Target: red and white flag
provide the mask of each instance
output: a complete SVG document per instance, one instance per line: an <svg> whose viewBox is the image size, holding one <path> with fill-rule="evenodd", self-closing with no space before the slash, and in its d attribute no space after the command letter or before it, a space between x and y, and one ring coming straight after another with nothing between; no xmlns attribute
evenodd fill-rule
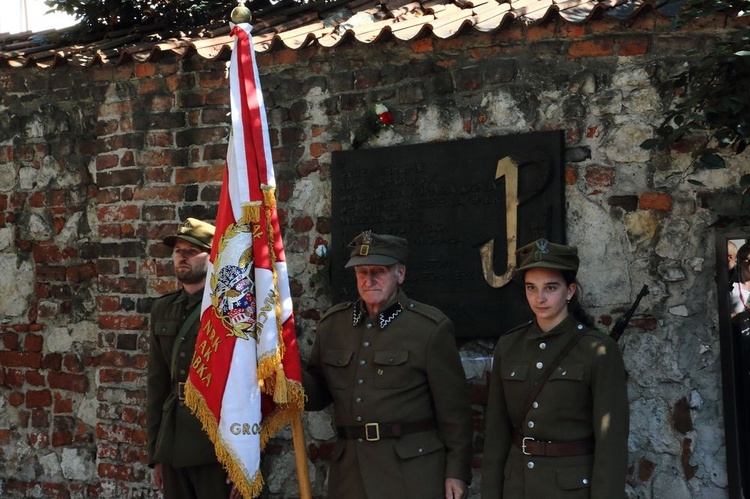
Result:
<svg viewBox="0 0 750 499"><path fill-rule="evenodd" d="M260 455L265 445L274 434L302 412L304 402L300 362L296 339L287 270L275 199L275 184L266 116L248 22L232 27L235 40L230 65L231 118L232 123L225 171L216 224L216 229L202 305L201 326L185 392L187 405L197 416L214 444L218 458L228 472L230 478L246 499L260 494L263 482L260 471Z"/></svg>

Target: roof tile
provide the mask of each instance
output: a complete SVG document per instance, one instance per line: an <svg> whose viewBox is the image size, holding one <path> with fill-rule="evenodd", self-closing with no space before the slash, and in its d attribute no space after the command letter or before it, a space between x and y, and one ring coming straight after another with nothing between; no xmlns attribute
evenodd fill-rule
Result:
<svg viewBox="0 0 750 499"><path fill-rule="evenodd" d="M509 1L483 0L336 0L329 2L298 3L293 0L282 0L275 4L255 13L253 38L255 50L260 53L269 52L281 47L296 50L316 43L324 47L335 47L348 40L371 44L392 36L401 41L410 41L428 34L443 39L453 37L469 28L484 32L494 32L518 21L530 24L542 22L550 16L559 15L565 22L579 24L587 22L600 12L620 21L639 15L646 8L665 16L674 16L677 12L671 4L664 4L665 0L516 0ZM84 67L100 64L120 64L155 61L165 56L188 58L194 56L214 60L228 58L233 41L227 21L207 28L200 36L162 39L160 27L145 25L104 33L77 34L75 27L34 33L0 34L0 68L42 67L47 68L68 64Z"/></svg>

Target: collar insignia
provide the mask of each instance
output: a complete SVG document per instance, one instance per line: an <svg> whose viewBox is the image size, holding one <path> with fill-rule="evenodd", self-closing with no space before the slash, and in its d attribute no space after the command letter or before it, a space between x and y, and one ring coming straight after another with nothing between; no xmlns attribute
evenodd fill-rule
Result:
<svg viewBox="0 0 750 499"><path fill-rule="evenodd" d="M399 316L404 309L398 301L378 314L378 325L380 330L384 330L389 324ZM354 307L352 317L352 325L355 327L362 323L365 316L365 307L361 300L358 300Z"/></svg>

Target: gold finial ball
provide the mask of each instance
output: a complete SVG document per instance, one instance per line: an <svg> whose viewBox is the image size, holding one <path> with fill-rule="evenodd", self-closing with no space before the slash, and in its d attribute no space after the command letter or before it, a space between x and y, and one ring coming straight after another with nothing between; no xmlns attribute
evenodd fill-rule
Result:
<svg viewBox="0 0 750 499"><path fill-rule="evenodd" d="M250 9L244 6L238 6L233 9L230 16L232 22L236 24L245 23L249 23L252 19L252 15Z"/></svg>

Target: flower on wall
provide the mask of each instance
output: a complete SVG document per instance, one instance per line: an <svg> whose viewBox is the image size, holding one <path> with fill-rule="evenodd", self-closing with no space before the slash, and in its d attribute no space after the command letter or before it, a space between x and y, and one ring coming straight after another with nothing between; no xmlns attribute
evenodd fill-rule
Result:
<svg viewBox="0 0 750 499"><path fill-rule="evenodd" d="M355 133L352 145L353 150L359 148L376 135L384 128L393 126L393 116L390 110L382 103L377 103L371 112L367 112Z"/></svg>

